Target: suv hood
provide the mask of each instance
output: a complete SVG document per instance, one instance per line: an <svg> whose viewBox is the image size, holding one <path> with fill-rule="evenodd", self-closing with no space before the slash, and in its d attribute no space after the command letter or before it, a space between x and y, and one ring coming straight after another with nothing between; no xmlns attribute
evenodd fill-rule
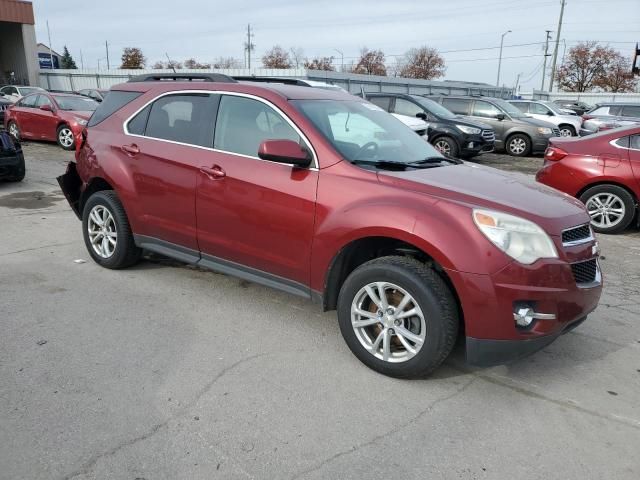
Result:
<svg viewBox="0 0 640 480"><path fill-rule="evenodd" d="M588 223L590 219L583 204L578 200L566 194L536 182L518 174L503 172L493 168L466 163L458 165L400 172L378 171L378 180L382 183L440 198L445 201L451 201L468 205L471 208L483 208L496 210L520 216L536 223L551 235L561 235L562 230L581 224Z"/></svg>
<svg viewBox="0 0 640 480"><path fill-rule="evenodd" d="M513 121L519 121L523 123L527 123L534 126L538 127L553 128L557 128L555 127L557 126L550 122L537 119L529 117L523 117L519 118L514 118Z"/></svg>

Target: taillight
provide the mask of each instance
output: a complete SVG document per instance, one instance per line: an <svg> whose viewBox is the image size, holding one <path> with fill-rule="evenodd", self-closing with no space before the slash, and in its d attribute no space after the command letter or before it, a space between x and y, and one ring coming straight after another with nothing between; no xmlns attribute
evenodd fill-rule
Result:
<svg viewBox="0 0 640 480"><path fill-rule="evenodd" d="M568 153L560 148L553 146L549 146L546 150L544 156L545 160L554 161L558 161L562 159L568 155Z"/></svg>
<svg viewBox="0 0 640 480"><path fill-rule="evenodd" d="M582 118L584 121L589 120L595 117L592 116L587 114L583 114L582 117Z"/></svg>

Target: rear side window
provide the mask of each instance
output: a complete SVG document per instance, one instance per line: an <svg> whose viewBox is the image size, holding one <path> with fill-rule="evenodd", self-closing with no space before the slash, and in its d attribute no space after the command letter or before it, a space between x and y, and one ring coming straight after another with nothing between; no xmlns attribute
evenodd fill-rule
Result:
<svg viewBox="0 0 640 480"><path fill-rule="evenodd" d="M476 100L473 111L473 116L488 118L496 118L499 113L502 113L497 107L490 103L484 101L480 101Z"/></svg>
<svg viewBox="0 0 640 480"><path fill-rule="evenodd" d="M514 106L524 113L528 113L530 104L526 102L516 102L512 104L514 105Z"/></svg>
<svg viewBox="0 0 640 480"><path fill-rule="evenodd" d="M621 113L622 107L620 106L610 106L608 107L609 111L609 115L620 115Z"/></svg>
<svg viewBox="0 0 640 480"><path fill-rule="evenodd" d="M390 97L374 97L370 98L367 98L367 100L388 112L390 111Z"/></svg>
<svg viewBox="0 0 640 480"><path fill-rule="evenodd" d="M444 98L442 102L443 106L452 112L459 115L469 115L469 110L470 100L466 99Z"/></svg>
<svg viewBox="0 0 640 480"><path fill-rule="evenodd" d="M640 117L640 105L636 106L624 106L622 110L622 114L623 116L636 117Z"/></svg>
<svg viewBox="0 0 640 480"><path fill-rule="evenodd" d="M420 113L424 114L423 108L405 99L401 98L396 98L395 106L394 111L397 114L413 117Z"/></svg>
<svg viewBox="0 0 640 480"><path fill-rule="evenodd" d="M607 106L603 106L605 107L599 107L589 112L590 115L608 115L609 113L609 107Z"/></svg>
<svg viewBox="0 0 640 480"><path fill-rule="evenodd" d="M111 91L111 94L101 103L99 105L92 115L88 122L89 127L97 125L109 117L114 113L140 96L142 92L115 91Z"/></svg>
<svg viewBox="0 0 640 480"><path fill-rule="evenodd" d="M180 94L164 96L157 100L152 104L144 136L212 148L215 116L218 95L195 94Z"/></svg>
<svg viewBox="0 0 640 480"><path fill-rule="evenodd" d="M294 129L285 120L281 115L272 108L262 102L253 99L236 96L225 95L221 98L215 132L214 148L225 151L253 157L257 157L259 147L262 142L269 139L278 140L290 140L300 143L301 139Z"/></svg>

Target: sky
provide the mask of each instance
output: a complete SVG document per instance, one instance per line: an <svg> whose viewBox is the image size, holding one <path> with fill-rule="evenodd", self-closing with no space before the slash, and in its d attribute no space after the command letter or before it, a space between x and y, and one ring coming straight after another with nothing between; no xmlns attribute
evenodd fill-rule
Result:
<svg viewBox="0 0 640 480"><path fill-rule="evenodd" d="M34 0L37 41L48 44L46 22L50 26L52 48L60 53L66 44L79 67L94 68L106 66L105 40L109 42L110 63L112 68L118 67L123 47L140 47L150 65L169 56L177 62L192 57L204 63L223 56L244 59L247 24L252 25L255 50L252 55L253 66L257 65L265 51L277 44L285 48L301 48L307 57L334 56L336 64L341 64L341 51L346 65L356 60L361 48L380 49L387 55L387 63L393 63L410 48L425 45L439 49L447 65L445 79L496 84L501 33L512 31L505 36L500 83L513 87L519 74L521 89L527 91L541 86L545 30L551 30L550 54L555 41L561 0L369 0L255 0L241 1L174 0L93 2L85 0ZM640 42L640 0L567 0L565 10L558 56L560 62L564 53L581 41L592 40L612 46L631 59L636 42ZM550 70L551 57L548 58L547 75Z"/></svg>

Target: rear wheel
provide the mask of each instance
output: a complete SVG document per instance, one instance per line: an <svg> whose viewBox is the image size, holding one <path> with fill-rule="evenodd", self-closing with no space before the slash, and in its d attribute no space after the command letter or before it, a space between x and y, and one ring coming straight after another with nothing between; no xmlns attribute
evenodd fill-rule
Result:
<svg viewBox="0 0 640 480"><path fill-rule="evenodd" d="M448 157L453 158L457 158L459 151L458 146L456 142L453 138L447 137L439 137L434 141L433 145L439 152Z"/></svg>
<svg viewBox="0 0 640 480"><path fill-rule="evenodd" d="M576 131L574 127L569 125L561 125L559 128L560 132L560 136L565 137L577 136L576 135Z"/></svg>
<svg viewBox="0 0 640 480"><path fill-rule="evenodd" d="M347 344L356 357L369 367L385 375L402 378L426 376L437 368L451 352L458 332L458 314L456 302L448 286L433 269L410 257L391 256L372 260L362 265L352 272L342 286L338 300L338 316L341 332Z"/></svg>
<svg viewBox="0 0 640 480"><path fill-rule="evenodd" d="M580 200L584 203L591 218L591 224L594 230L601 233L618 233L626 229L632 221L635 215L636 203L631 194L623 188L616 185L605 185L593 186L587 190L580 196Z"/></svg>
<svg viewBox="0 0 640 480"><path fill-rule="evenodd" d="M514 134L507 139L506 146L507 153L513 156L522 157L529 155L531 151L531 141L527 135L521 134Z"/></svg>
<svg viewBox="0 0 640 480"><path fill-rule="evenodd" d="M140 259L141 251L135 244L130 225L124 209L116 193L110 190L95 192L87 201L83 210L83 235L87 249L95 262L106 268L115 269L125 268L134 264Z"/></svg>
<svg viewBox="0 0 640 480"><path fill-rule="evenodd" d="M75 141L73 133L71 129L68 125L60 125L57 130L57 142L59 146L66 150L73 150L75 145Z"/></svg>

